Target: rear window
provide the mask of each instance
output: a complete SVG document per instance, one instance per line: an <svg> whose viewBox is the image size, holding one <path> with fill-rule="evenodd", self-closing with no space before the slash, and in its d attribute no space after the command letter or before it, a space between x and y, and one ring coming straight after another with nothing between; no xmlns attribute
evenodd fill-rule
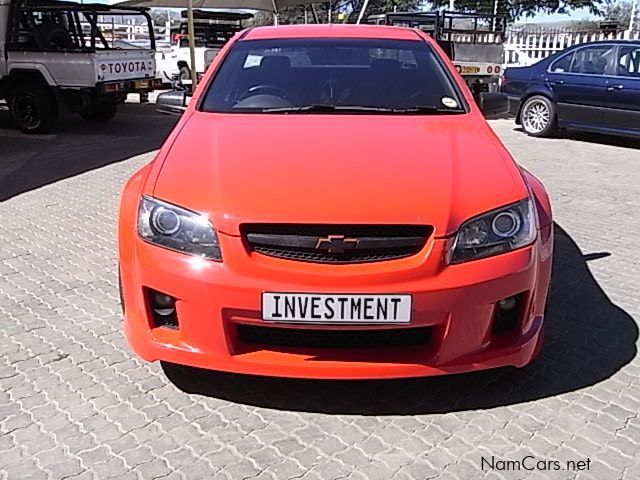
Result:
<svg viewBox="0 0 640 480"><path fill-rule="evenodd" d="M557 60L552 64L551 71L558 73L569 72L574 56L574 52L563 56Z"/></svg>
<svg viewBox="0 0 640 480"><path fill-rule="evenodd" d="M200 109L210 112L287 112L299 107L319 106L342 107L347 111L349 107L392 109L433 108L432 113L463 112L464 106L451 78L429 45L421 41L373 39L271 39L240 41L229 51L206 94Z"/></svg>

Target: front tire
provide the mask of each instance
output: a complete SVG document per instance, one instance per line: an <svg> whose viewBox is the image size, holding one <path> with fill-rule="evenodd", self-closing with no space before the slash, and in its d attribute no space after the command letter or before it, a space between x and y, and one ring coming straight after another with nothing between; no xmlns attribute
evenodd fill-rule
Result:
<svg viewBox="0 0 640 480"><path fill-rule="evenodd" d="M45 85L33 82L26 82L15 87L10 96L9 102L9 106L12 119L21 131L28 134L33 134L46 133L52 130L58 118L58 113L57 102L54 93Z"/></svg>
<svg viewBox="0 0 640 480"><path fill-rule="evenodd" d="M93 103L79 111L80 116L85 120L89 122L105 122L110 120L117 114L117 105L112 103Z"/></svg>
<svg viewBox="0 0 640 480"><path fill-rule="evenodd" d="M523 105L520 114L520 121L524 131L530 136L539 137L547 137L553 135L557 130L557 110L555 105L549 98L539 95L528 98Z"/></svg>

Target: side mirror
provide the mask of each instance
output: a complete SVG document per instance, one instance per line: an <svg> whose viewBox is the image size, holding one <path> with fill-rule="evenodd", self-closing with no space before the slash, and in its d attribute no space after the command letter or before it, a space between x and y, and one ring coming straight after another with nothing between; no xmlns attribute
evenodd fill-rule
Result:
<svg viewBox="0 0 640 480"><path fill-rule="evenodd" d="M156 101L156 110L161 113L168 114L181 115L187 108L190 98L185 90L173 90L171 91L165 92L158 95Z"/></svg>
<svg viewBox="0 0 640 480"><path fill-rule="evenodd" d="M508 97L502 93L496 93L482 92L478 100L478 104L480 109L486 118L495 118L509 113L510 108Z"/></svg>

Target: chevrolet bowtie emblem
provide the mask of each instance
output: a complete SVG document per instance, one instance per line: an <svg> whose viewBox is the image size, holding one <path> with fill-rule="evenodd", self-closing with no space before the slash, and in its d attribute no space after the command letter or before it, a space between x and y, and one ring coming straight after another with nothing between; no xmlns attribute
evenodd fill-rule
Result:
<svg viewBox="0 0 640 480"><path fill-rule="evenodd" d="M330 235L327 237L318 239L315 248L320 250L324 250L330 253L343 253L347 250L355 249L360 241L356 238L347 238L343 235Z"/></svg>

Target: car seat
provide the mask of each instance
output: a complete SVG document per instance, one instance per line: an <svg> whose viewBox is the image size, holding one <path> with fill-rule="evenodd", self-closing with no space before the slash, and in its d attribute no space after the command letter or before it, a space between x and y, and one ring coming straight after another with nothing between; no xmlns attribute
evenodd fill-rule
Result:
<svg viewBox="0 0 640 480"><path fill-rule="evenodd" d="M370 64L369 71L369 79L366 91L368 97L365 104L372 106L397 107L397 98L402 88L402 70L401 65L396 59L373 59Z"/></svg>
<svg viewBox="0 0 640 480"><path fill-rule="evenodd" d="M71 50L75 48L73 40L70 34L66 28L56 23L44 23L37 27L37 38L39 37L41 44L40 46L45 50Z"/></svg>

